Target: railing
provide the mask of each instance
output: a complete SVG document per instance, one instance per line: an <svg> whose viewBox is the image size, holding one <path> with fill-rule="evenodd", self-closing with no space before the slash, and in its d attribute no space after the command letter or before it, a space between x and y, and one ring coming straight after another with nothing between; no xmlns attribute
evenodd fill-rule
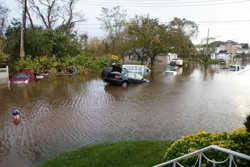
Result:
<svg viewBox="0 0 250 167"><path fill-rule="evenodd" d="M175 166L178 165L182 167L185 167L178 162L178 161L182 160L186 158L194 155L199 154L199 155L194 165L192 166L196 166L198 164L199 164L198 166L201 167L202 161L202 157L203 157L208 161L212 162L214 167L217 165L215 164L222 164L228 161L229 159L229 167L232 167L232 165L237 166L234 160L234 156L250 161L250 156L240 153L230 150L218 146L212 145L207 147L196 151L180 157L163 163L153 166L156 167L162 167L166 165L173 164L173 167L177 167ZM227 158L223 161L220 162L211 160L204 155L203 152L210 150L212 149L216 150L229 154L228 158Z"/></svg>

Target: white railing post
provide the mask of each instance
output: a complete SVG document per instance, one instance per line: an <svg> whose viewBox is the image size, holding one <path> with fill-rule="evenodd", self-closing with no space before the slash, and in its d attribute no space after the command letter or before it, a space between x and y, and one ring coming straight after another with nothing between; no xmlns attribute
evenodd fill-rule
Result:
<svg viewBox="0 0 250 167"><path fill-rule="evenodd" d="M202 153L200 153L199 156L199 167L201 167L202 159Z"/></svg>
<svg viewBox="0 0 250 167"><path fill-rule="evenodd" d="M250 161L250 156L227 149L213 145L206 147L202 149L198 150L188 154L174 159L160 164L153 166L156 167L162 167L169 164L173 164L174 167L176 166L176 162L177 163L180 165L182 165L177 162L191 156L193 156L199 154L198 158L197 159L199 162L199 167L201 167L202 161L202 157L203 155L205 159L213 163L213 167L215 167L217 163L218 164L222 164L228 161L229 159L229 167L232 167L232 163L234 163L236 165L234 161L234 156ZM220 162L214 161L210 159L209 159L202 153L209 150L212 149L220 151L228 154L230 156L225 160ZM197 162L198 161L196 161L195 166Z"/></svg>
<svg viewBox="0 0 250 167"><path fill-rule="evenodd" d="M233 157L234 159L233 155L230 155L229 166L230 167L232 167Z"/></svg>

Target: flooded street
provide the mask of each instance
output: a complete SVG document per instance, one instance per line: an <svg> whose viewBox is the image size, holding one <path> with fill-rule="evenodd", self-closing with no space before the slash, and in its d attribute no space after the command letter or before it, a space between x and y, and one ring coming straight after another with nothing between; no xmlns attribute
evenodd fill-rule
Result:
<svg viewBox="0 0 250 167"><path fill-rule="evenodd" d="M48 78L36 81L28 85L10 85L10 89L6 88L0 88L0 166L8 167L17 166L34 166L58 154L86 145L123 140L141 140L145 139L168 140L176 140L186 135L197 132L201 129L206 131L213 132L229 131L243 126L243 122L250 111L250 72L239 74L222 69L217 65L213 65L206 67L196 64L189 64L178 71L177 76L165 76L161 73L166 69L159 68L146 77L151 83L136 85L131 85L126 88L117 86L108 85L102 81L99 75L87 76ZM11 118L11 113L14 108L18 109L21 113L21 120L19 124L15 124Z"/></svg>

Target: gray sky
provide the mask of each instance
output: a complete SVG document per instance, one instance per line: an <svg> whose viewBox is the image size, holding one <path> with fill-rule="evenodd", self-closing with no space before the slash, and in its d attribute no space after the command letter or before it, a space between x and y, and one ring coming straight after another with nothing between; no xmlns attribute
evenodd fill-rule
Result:
<svg viewBox="0 0 250 167"><path fill-rule="evenodd" d="M200 43L202 39L207 37L208 32L208 28L210 37L216 37L216 40L226 41L227 40L233 40L240 43L250 43L250 0L78 0L75 7L77 11L81 11L85 16L87 22L78 24L77 29L78 33L88 33L90 37L100 37L105 36L105 32L100 29L101 25L96 18L100 16L102 6L103 7L111 8L118 5L123 9L127 10L128 17L132 18L136 15L144 15L148 14L152 18L159 18L160 22L167 23L175 17L182 18L192 21L199 25L199 33L197 38L192 40L196 44ZM14 0L2 1L4 6L7 6L12 10L11 17L20 18L21 9Z"/></svg>

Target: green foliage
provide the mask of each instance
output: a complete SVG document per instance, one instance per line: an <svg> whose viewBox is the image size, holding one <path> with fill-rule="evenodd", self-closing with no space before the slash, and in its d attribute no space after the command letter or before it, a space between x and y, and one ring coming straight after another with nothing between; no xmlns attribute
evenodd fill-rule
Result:
<svg viewBox="0 0 250 167"><path fill-rule="evenodd" d="M45 167L69 167L67 166L74 167L84 166L99 167L103 166L108 167L149 167L163 162L162 154L165 152L165 148L170 146L172 142L168 141L144 141L122 141L115 143L109 143L103 144L84 147L78 150L72 151L57 157L40 166Z"/></svg>
<svg viewBox="0 0 250 167"><path fill-rule="evenodd" d="M85 70L89 72L95 72L99 73L100 72L106 67L111 66L113 60L112 60L110 55L104 56L98 56L90 55L85 52L82 52L82 53L76 56L72 61L73 65L75 65L78 70L78 72L83 72Z"/></svg>
<svg viewBox="0 0 250 167"><path fill-rule="evenodd" d="M81 52L82 48L82 43L78 38L76 32L67 33L65 31L65 26L60 26L55 29L45 29L41 27L36 26L34 27L27 27L25 35L25 55L29 55L33 58L43 56L47 56L49 57L55 55L57 59L61 59L68 56L73 57L77 55ZM6 37L5 42L4 52L11 55L12 62L13 61L19 60L20 50L20 22L14 20L11 27L8 28L5 34Z"/></svg>
<svg viewBox="0 0 250 167"><path fill-rule="evenodd" d="M118 43L121 41L122 37L122 32L127 21L126 20L127 15L126 10L121 10L120 6L116 6L111 9L105 8L103 7L101 11L102 11L100 17L97 17L98 20L104 24L102 25L104 26L100 27L108 33L108 37L111 41L111 49L112 47L111 53L116 55L119 49L117 47Z"/></svg>
<svg viewBox="0 0 250 167"><path fill-rule="evenodd" d="M8 63L8 62L10 58L10 55L4 53L3 50L4 44L2 39L0 39L0 67L4 67L9 64Z"/></svg>
<svg viewBox="0 0 250 167"><path fill-rule="evenodd" d="M247 131L246 133L246 128L242 128L231 131L230 133L225 132L218 133L212 132L207 132L200 130L200 132L187 136L181 137L183 138L179 140L172 144L172 145L167 151L164 157L166 161L182 156L195 151L211 145L215 145L228 149L248 155L250 155L250 135ZM226 159L228 155L224 153L212 150L204 153L210 159L212 159L218 161L222 161ZM188 158L187 158L180 163L183 165L187 165L189 166L194 165L197 158L197 156L194 157ZM247 162L243 160L236 158L236 162L237 161L239 166L246 166ZM205 166L209 166L212 164L206 161L203 161L204 164L205 162Z"/></svg>
<svg viewBox="0 0 250 167"><path fill-rule="evenodd" d="M136 16L134 20L133 18L131 21L128 25L126 30L128 43L127 50L130 50L131 53L136 54L138 58L141 62L141 64L144 64L147 60L148 58L151 59L151 64L153 67L157 54L167 52L168 47L168 34L166 30L166 26L160 23L158 19L152 19L148 16L144 17L145 16Z"/></svg>
<svg viewBox="0 0 250 167"><path fill-rule="evenodd" d="M16 62L15 61L15 65L14 67L15 71L20 71L21 69L28 68L32 68L36 71L38 67L36 67L36 66L39 61L37 59L35 60L30 57L32 56L27 56L26 55L25 60L20 60Z"/></svg>
<svg viewBox="0 0 250 167"><path fill-rule="evenodd" d="M10 55L10 59L12 63L13 62L19 59L20 53L20 34L21 30L20 29L21 23L19 21L15 20L12 23L11 21L12 26L7 29L5 34L5 38L6 37L4 41L5 45L4 44L3 52Z"/></svg>
<svg viewBox="0 0 250 167"><path fill-rule="evenodd" d="M184 59L184 62L193 63L205 63L205 58L203 57L201 58L188 58ZM220 60L218 59L207 59L206 62L206 64L220 64Z"/></svg>
<svg viewBox="0 0 250 167"><path fill-rule="evenodd" d="M32 58L31 56L27 55L26 57L25 55L25 60L22 60L16 61L14 67L15 71L19 71L24 68L33 68L37 74L38 73L42 72L46 69L49 69L55 71L58 69L56 68L63 68L59 65L61 65L61 60L58 60L55 55L51 56L52 57L45 56Z"/></svg>
<svg viewBox="0 0 250 167"><path fill-rule="evenodd" d="M198 25L195 23L191 21L184 19L177 18L175 17L168 25L168 31L170 38L169 37L170 46L172 49L173 47L172 52L178 54L179 57L183 58L187 58L191 56L195 56L197 53L195 47L191 41L191 38L196 36L198 33Z"/></svg>
<svg viewBox="0 0 250 167"><path fill-rule="evenodd" d="M244 121L245 128L246 126L247 132L249 132L250 134L250 113L246 118L245 123Z"/></svg>
<svg viewBox="0 0 250 167"><path fill-rule="evenodd" d="M14 72L19 71L24 68L32 68L34 69L36 73L43 73L45 69L52 70L50 71L55 72L59 69L62 69L68 66L74 65L77 69L78 73L82 73L85 71L90 72L99 73L106 67L111 66L111 65L114 61L112 60L110 55L104 56L97 56L91 55L85 52L82 52L82 53L72 58L70 56L66 56L60 59L58 59L56 55L48 56L44 56L32 58L31 56L25 56L25 60L20 60L15 62L14 65ZM116 62L117 64L121 64L121 62L117 61Z"/></svg>
<svg viewBox="0 0 250 167"><path fill-rule="evenodd" d="M207 62L205 63L210 64L220 64L220 60L218 59L207 59Z"/></svg>

